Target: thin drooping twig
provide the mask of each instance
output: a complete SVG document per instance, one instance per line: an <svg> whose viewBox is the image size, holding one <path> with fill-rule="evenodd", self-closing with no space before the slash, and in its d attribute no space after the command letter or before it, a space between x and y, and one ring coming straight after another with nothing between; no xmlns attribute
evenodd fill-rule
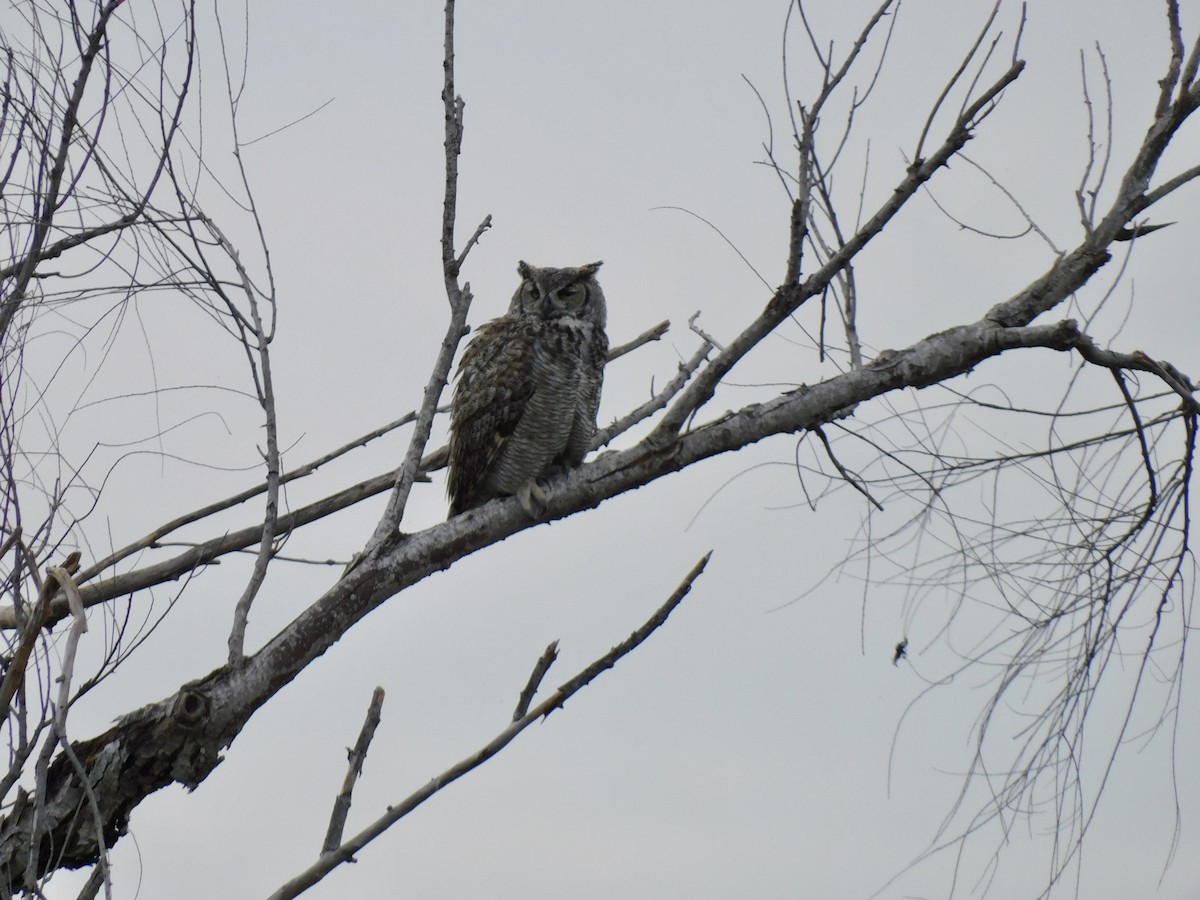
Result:
<svg viewBox="0 0 1200 900"><path fill-rule="evenodd" d="M836 456L830 443L822 428L818 427L810 430L816 435L823 445L830 460L845 481L866 498L881 513L884 509L883 505L872 496L860 478L846 469Z"/></svg>
<svg viewBox="0 0 1200 900"><path fill-rule="evenodd" d="M290 900L316 884L338 865L349 861L368 844L439 791L479 766L497 754L530 725L562 707L568 699L636 648L661 626L689 592L695 580L700 576L712 555L711 550L697 563L663 605L640 627L622 642L567 681L545 700L513 721L487 744L470 756L460 761L429 781L426 785L399 803L389 807L387 812L366 828L331 852L324 853L313 865L280 887L268 900ZM552 644L543 659L557 646Z"/></svg>
<svg viewBox="0 0 1200 900"><path fill-rule="evenodd" d="M351 805L353 792L357 779L361 774L364 761L370 744L381 719L381 709L386 694L380 685L374 689L366 717L357 740L352 748L348 749L349 764L342 788L336 799L322 848L322 853L327 853L337 849L341 843L346 821Z"/></svg>
<svg viewBox="0 0 1200 900"><path fill-rule="evenodd" d="M714 232L725 244L729 246L744 264L768 290L772 290L772 285L761 273L747 257L734 241L716 224L705 217L685 207L673 206L652 207L652 211L661 210L666 210L682 212L701 222ZM768 114L768 124L770 124L770 119Z"/></svg>
<svg viewBox="0 0 1200 900"><path fill-rule="evenodd" d="M517 704L512 717L512 721L517 721L526 715L530 705L545 675L558 656L558 641L556 640L549 644L544 652L537 661L526 685L520 693Z"/></svg>

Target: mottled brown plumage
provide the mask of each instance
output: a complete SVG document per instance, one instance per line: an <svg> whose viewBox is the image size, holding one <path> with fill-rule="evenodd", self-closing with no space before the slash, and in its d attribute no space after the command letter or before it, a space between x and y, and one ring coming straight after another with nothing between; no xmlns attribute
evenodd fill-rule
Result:
<svg viewBox="0 0 1200 900"><path fill-rule="evenodd" d="M506 315L482 325L464 352L452 405L448 487L452 517L498 496L518 495L529 514L537 516L543 496L538 480L581 464L594 432L607 348L605 299L594 276L600 262L576 268L535 268L521 261L517 267L522 280Z"/></svg>

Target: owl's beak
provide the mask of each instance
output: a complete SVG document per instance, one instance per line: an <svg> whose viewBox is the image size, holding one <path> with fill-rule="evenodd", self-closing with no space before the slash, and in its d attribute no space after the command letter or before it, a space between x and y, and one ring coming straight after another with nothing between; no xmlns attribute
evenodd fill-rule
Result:
<svg viewBox="0 0 1200 900"><path fill-rule="evenodd" d="M553 310L552 295L548 293L543 297L542 308L542 315L544 319L550 318Z"/></svg>

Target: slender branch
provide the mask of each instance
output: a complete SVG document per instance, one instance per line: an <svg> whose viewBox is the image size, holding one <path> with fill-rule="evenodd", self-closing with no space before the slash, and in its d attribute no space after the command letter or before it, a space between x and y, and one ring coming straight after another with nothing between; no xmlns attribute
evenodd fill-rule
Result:
<svg viewBox="0 0 1200 900"><path fill-rule="evenodd" d="M425 390L409 447L385 511L360 557L370 554L396 537L412 486L418 475L420 462L430 435L434 415L449 378L450 369L459 343L467 331L466 321L472 297L469 284L459 288L458 278L461 262L482 233L490 226L491 216L485 218L465 247L461 257L456 257L454 247L454 229L456 217L458 181L458 158L461 152L463 132L463 100L455 93L454 70L454 22L455 0L447 0L445 5L443 106L444 114L445 185L441 237L444 284L451 311L451 319Z"/></svg>
<svg viewBox="0 0 1200 900"><path fill-rule="evenodd" d="M264 326L259 310L255 289L236 249L213 220L202 215L201 219L234 264L249 306L261 377L259 388L259 401L264 413L267 449L264 458L266 465L266 501L259 548L250 577L235 607L233 624L228 639L229 662L234 664L243 658L245 634L250 608L265 578L274 548L273 544L278 524L278 504L281 475L277 417L269 348L271 338Z"/></svg>
<svg viewBox="0 0 1200 900"><path fill-rule="evenodd" d="M76 900L93 900L98 894L101 887L106 884L108 880L106 871L101 865L97 864L92 870L87 880L77 896Z"/></svg>
<svg viewBox="0 0 1200 900"><path fill-rule="evenodd" d="M492 216L488 213L477 228L454 263L456 271L460 271L470 250L476 245L484 232L491 228Z"/></svg>
<svg viewBox="0 0 1200 900"><path fill-rule="evenodd" d="M725 349L723 345L696 323L701 312L698 311L688 318L688 325L690 330L697 335L707 344L719 351L723 351Z"/></svg>
<svg viewBox="0 0 1200 900"><path fill-rule="evenodd" d="M1157 187L1149 191L1132 206L1131 216L1140 212L1159 201L1171 193L1200 176L1200 164L1189 168L1172 177Z"/></svg>
<svg viewBox="0 0 1200 900"><path fill-rule="evenodd" d="M342 836L351 804L352 795L357 779L361 774L364 761L370 744L381 719L381 710L385 695L384 689L378 686L374 689L366 717L355 745L348 749L349 766L341 790L336 799L322 848L322 853L333 852L341 844Z"/></svg>
<svg viewBox="0 0 1200 900"><path fill-rule="evenodd" d="M668 599L651 618L626 639L577 674L536 707L517 718L482 748L449 768L399 803L389 807L386 813L365 829L345 842L334 851L324 853L313 865L280 887L268 900L285 900L298 896L321 880L340 864L351 861L358 852L439 791L496 755L530 725L562 707L568 699L636 648L661 626L689 592L711 557L711 550L692 569ZM541 659L546 659L557 646L553 643Z"/></svg>
<svg viewBox="0 0 1200 900"><path fill-rule="evenodd" d="M182 515L161 525L143 537L89 566L78 575L77 582L86 582L118 562L143 550L156 546L163 537L183 527L228 509L268 491L268 485L264 482L238 493ZM413 410L398 419L358 437L352 441L310 462L281 474L278 484L283 485L313 473L321 467L347 453L415 420L417 413ZM0 611L0 628L4 627L3 611ZM393 471L390 476L393 481L395 476ZM440 408L438 412L444 412L446 408Z"/></svg>
<svg viewBox="0 0 1200 900"><path fill-rule="evenodd" d="M593 438L591 448L595 449L606 445L618 436L665 407L683 388L713 350L712 344L706 341L697 350L689 360L680 363L678 372L662 389L647 401L606 427L598 430Z"/></svg>
<svg viewBox="0 0 1200 900"><path fill-rule="evenodd" d="M1160 92L1155 112L1155 117L1160 117L1166 113L1171 103L1175 88L1178 83L1184 54L1182 34L1177 0L1167 0L1167 22L1171 50L1167 72L1159 82Z"/></svg>
<svg viewBox="0 0 1200 900"><path fill-rule="evenodd" d="M441 396L449 379L449 373L458 344L466 331L466 319L472 297L469 285L465 285L460 294L460 301L453 308L450 324L443 338L431 377L425 388L409 447L402 465L397 472L387 507L363 553L368 555L398 536L398 529L413 485L421 469L422 454L427 444Z"/></svg>
<svg viewBox="0 0 1200 900"><path fill-rule="evenodd" d="M47 583L52 579L64 590L72 616L72 625L68 633L59 676L57 680L59 684L58 698L55 710L55 726L61 739L66 737L66 718L70 703L70 691L75 658L79 640L88 630L85 608L78 588L66 567L51 567L47 570L49 577Z"/></svg>
<svg viewBox="0 0 1200 900"><path fill-rule="evenodd" d="M653 341L659 340L668 332L670 325L670 320L664 320L626 343L610 348L606 358L606 362L611 362Z"/></svg>
<svg viewBox="0 0 1200 900"><path fill-rule="evenodd" d="M1088 362L1117 371L1125 369L1149 372L1157 376L1180 397L1186 407L1194 414L1200 415L1200 403L1195 394L1195 386L1169 362L1156 361L1141 351L1122 353L1098 348L1091 337L1081 333L1074 341L1073 346Z"/></svg>
<svg viewBox="0 0 1200 900"><path fill-rule="evenodd" d="M444 77L441 98L443 102L445 175L441 235L442 266L448 297L453 308L456 299L458 267L454 247L454 234L457 210L458 158L462 150L464 101L455 92L455 55L454 48L455 26L455 0L446 0L444 8L444 40L443 67Z"/></svg>

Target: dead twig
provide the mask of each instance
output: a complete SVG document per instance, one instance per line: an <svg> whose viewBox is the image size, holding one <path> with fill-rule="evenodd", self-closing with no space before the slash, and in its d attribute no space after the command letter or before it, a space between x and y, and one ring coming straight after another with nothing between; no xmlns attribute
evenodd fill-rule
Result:
<svg viewBox="0 0 1200 900"><path fill-rule="evenodd" d="M556 640L550 643L537 662L524 689L520 693L517 705L512 716L512 721L518 721L527 714L530 705L546 673L557 658L558 641Z"/></svg>
<svg viewBox="0 0 1200 900"><path fill-rule="evenodd" d="M697 310L688 320L689 329L702 338L705 342L718 350L718 352L724 351L724 346L696 323L701 312Z"/></svg>
<svg viewBox="0 0 1200 900"><path fill-rule="evenodd" d="M679 371L664 387L647 401L605 428L599 429L593 438L591 449L596 449L609 443L618 436L665 407L675 395L679 393L707 358L709 353L713 350L713 345L706 341L693 355L690 359L679 364Z"/></svg>
<svg viewBox="0 0 1200 900"><path fill-rule="evenodd" d="M669 320L664 320L630 341L615 347L610 348L606 358L606 363L610 363L616 359L629 353L650 342L658 340L666 334L670 326Z"/></svg>
<svg viewBox="0 0 1200 900"><path fill-rule="evenodd" d="M348 748L349 765L341 790L336 799L322 848L322 854L336 850L340 843L351 804L353 790L358 777L362 772L362 767L370 744L381 719L381 709L386 694L380 685L374 689L366 717L357 740L352 748Z"/></svg>

